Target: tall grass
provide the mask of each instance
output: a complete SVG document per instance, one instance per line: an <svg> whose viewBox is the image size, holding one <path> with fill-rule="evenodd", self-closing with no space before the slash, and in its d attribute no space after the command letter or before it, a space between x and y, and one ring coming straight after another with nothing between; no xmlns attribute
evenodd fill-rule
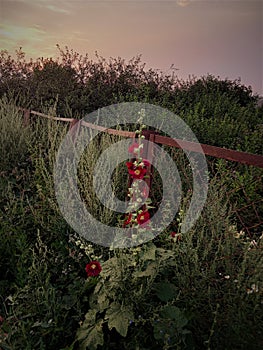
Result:
<svg viewBox="0 0 263 350"><path fill-rule="evenodd" d="M25 159L27 155L28 149L28 142L30 138L31 134L31 128L23 126L23 116L21 112L16 108L15 104L9 103L6 97L2 97L0 101L0 128L1 132L0 137L0 157L1 171L10 171L14 168L19 166Z"/></svg>
<svg viewBox="0 0 263 350"><path fill-rule="evenodd" d="M193 227L184 235L180 233L180 225L188 208L191 197L191 171L184 155L176 150L169 150L178 167L183 184L183 195L180 210L171 225L152 241L136 248L110 250L93 244L78 236L62 217L56 200L53 172L58 149L69 127L54 120L38 119L33 122L33 130L22 128L22 120L14 106L1 100L2 126L9 133L8 126L17 117L16 132L5 141L14 147L20 142L26 148L19 148L18 152L10 153L9 164L1 158L4 171L0 205L0 268L1 272L0 293L1 302L0 311L0 347L6 350L17 349L69 350L84 349L146 349L217 349L221 350L261 349L263 329L262 317L263 279L262 236L258 235L252 240L239 230L226 197L232 177L232 170L221 164L214 177L211 171L208 199L200 217ZM118 216L100 203L92 187L92 174L101 153L121 138L100 134L85 150L78 165L78 189L89 212L109 225L118 225ZM121 199L125 198L127 171L124 164L120 164L112 175L113 193ZM91 259L101 260L102 272L98 279L86 279L85 266ZM155 176L152 197L158 203L162 194L161 177ZM169 234L175 230L179 236L175 239ZM17 166L16 173L7 172Z"/></svg>

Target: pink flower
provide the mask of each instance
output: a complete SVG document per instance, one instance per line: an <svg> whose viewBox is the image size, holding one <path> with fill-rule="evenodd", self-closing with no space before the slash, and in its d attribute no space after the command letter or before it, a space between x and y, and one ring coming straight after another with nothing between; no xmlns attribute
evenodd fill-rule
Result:
<svg viewBox="0 0 263 350"><path fill-rule="evenodd" d="M97 261L91 261L91 262L87 264L85 269L88 277L92 277L97 276L99 275L102 269L100 263Z"/></svg>
<svg viewBox="0 0 263 350"><path fill-rule="evenodd" d="M138 150L136 149L139 149L139 144L135 142L136 143L134 143L128 148L128 152L132 154L138 154ZM142 149L140 149L140 154L142 154Z"/></svg>

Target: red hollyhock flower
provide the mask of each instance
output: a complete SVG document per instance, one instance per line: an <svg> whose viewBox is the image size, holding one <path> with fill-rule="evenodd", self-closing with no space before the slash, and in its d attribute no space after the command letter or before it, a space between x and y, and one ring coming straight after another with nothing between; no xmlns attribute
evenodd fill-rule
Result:
<svg viewBox="0 0 263 350"><path fill-rule="evenodd" d="M181 240L182 239L181 234L179 234L175 232L171 232L170 235L170 236L174 239L172 240L177 242Z"/></svg>
<svg viewBox="0 0 263 350"><path fill-rule="evenodd" d="M144 159L143 160L144 166L146 167L150 166L150 162L148 160Z"/></svg>
<svg viewBox="0 0 263 350"><path fill-rule="evenodd" d="M133 177L131 178L138 179L143 179L143 178L146 174L147 170L144 168L140 166L133 169L128 169L129 174Z"/></svg>
<svg viewBox="0 0 263 350"><path fill-rule="evenodd" d="M100 273L102 269L100 263L97 261L91 261L91 262L87 264L85 269L87 274L87 276L91 277L98 276Z"/></svg>
<svg viewBox="0 0 263 350"><path fill-rule="evenodd" d="M145 224L148 220L149 222L150 216L150 215L148 211L143 211L145 212L140 212L142 213L138 214L137 219L138 224L141 225Z"/></svg>
<svg viewBox="0 0 263 350"><path fill-rule="evenodd" d="M131 213L130 213L127 218L125 222L124 223L125 226L130 224L131 223L132 215Z"/></svg>
<svg viewBox="0 0 263 350"><path fill-rule="evenodd" d="M130 170L132 169L132 170L136 169L136 168L133 162L126 162L126 165L129 171Z"/></svg>
<svg viewBox="0 0 263 350"><path fill-rule="evenodd" d="M135 142L136 143L134 143L128 148L128 152L132 154L138 154L135 150L139 148L139 144ZM140 154L142 154L142 149L140 149Z"/></svg>

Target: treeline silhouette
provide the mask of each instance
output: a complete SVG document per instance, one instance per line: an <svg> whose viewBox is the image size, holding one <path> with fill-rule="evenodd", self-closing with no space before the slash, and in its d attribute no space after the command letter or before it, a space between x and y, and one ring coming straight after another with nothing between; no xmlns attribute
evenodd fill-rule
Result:
<svg viewBox="0 0 263 350"><path fill-rule="evenodd" d="M57 44L59 54L57 58L42 58L26 60L25 54L21 48L17 50L15 59L5 50L0 51L0 97L6 95L11 99L15 99L20 106L33 110L44 111L51 106L55 107L56 114L66 117L82 118L86 114L105 106L121 102L130 102L134 101L152 103L168 109L177 114L188 123L201 142L222 147L226 147L249 152L262 154L262 142L263 130L262 125L263 107L258 108L257 103L260 96L253 94L252 87L243 85L239 79L233 81L209 75L198 78L190 76L188 80L179 79L172 70L170 75L151 69L146 70L139 55L127 61L119 57L106 59L95 53L96 60L90 59L88 54L82 55L67 47L63 49Z"/></svg>

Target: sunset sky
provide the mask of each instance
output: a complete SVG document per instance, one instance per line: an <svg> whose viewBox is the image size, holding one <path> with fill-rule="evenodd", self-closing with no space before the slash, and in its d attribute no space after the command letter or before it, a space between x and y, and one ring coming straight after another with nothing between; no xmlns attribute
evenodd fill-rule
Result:
<svg viewBox="0 0 263 350"><path fill-rule="evenodd" d="M129 0L114 1L110 0L101 1L97 0L58 0L54 1L44 0L0 0L0 49L5 49L13 54L21 45L26 54L27 58L58 56L56 45L57 43L62 47L66 46L82 54L88 53L92 59L96 50L104 58L115 57L120 57L128 60L137 55L142 53L142 61L146 63L146 68L160 69L168 74L172 72L170 68L172 64L179 69L176 73L179 78L185 79L190 75L201 76L209 73L222 78L236 79L240 77L243 84L252 86L254 93L263 94L263 1L248 0L244 1L217 1L213 0L205 1L174 0L170 1L144 0L139 1Z"/></svg>

